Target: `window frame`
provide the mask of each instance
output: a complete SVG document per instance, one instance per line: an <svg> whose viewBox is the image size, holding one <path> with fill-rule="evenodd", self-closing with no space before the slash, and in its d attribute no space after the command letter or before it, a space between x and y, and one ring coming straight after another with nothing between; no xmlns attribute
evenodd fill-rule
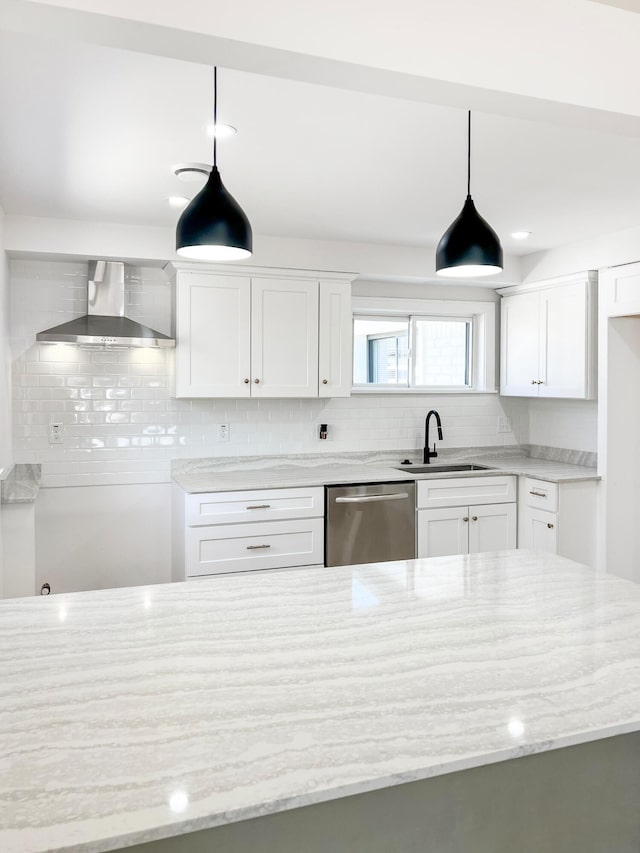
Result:
<svg viewBox="0 0 640 853"><path fill-rule="evenodd" d="M352 320L372 318L407 321L409 337L409 385L357 384L352 380L352 394L450 394L497 393L496 358L496 322L498 301L478 301L418 299L397 299L374 297L354 297L352 301ZM453 319L468 322L470 335L468 369L470 373L469 384L464 386L416 385L410 384L414 380L416 355L414 345L415 321L420 319L448 321Z"/></svg>

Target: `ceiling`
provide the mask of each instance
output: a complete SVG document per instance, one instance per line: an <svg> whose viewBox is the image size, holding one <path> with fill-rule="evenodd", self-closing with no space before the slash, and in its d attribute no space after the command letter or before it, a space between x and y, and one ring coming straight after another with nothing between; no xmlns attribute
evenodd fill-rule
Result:
<svg viewBox="0 0 640 853"><path fill-rule="evenodd" d="M466 187L466 115L463 110L222 69L219 73L219 120L237 126L238 135L219 143L218 162L225 184L246 211L257 234L421 247L434 245L463 204ZM172 176L172 163L211 160L211 144L205 132L212 113L212 70L202 65L79 43L71 44L0 32L0 201L6 213L172 227L178 215L166 198L196 191ZM479 210L499 233L507 252L529 252L640 224L640 140L502 116L474 113L472 194ZM534 232L525 244L513 240L509 233L523 229Z"/></svg>

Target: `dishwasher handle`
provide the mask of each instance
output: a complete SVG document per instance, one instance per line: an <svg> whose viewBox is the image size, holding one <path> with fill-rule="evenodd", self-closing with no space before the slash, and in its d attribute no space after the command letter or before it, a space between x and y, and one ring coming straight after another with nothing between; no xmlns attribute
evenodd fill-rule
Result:
<svg viewBox="0 0 640 853"><path fill-rule="evenodd" d="M390 501L404 500L409 498L408 493L404 492L403 493L381 494L362 496L335 497L335 503L364 503Z"/></svg>

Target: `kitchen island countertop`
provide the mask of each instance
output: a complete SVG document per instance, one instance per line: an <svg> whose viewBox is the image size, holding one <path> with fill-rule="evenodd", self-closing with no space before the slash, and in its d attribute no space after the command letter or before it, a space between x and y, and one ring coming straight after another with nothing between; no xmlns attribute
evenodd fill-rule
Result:
<svg viewBox="0 0 640 853"><path fill-rule="evenodd" d="M553 555L515 551L349 567L289 570L222 576L194 582L0 601L0 849L5 853L42 853L46 851L107 851L316 803L640 730L640 587Z"/></svg>

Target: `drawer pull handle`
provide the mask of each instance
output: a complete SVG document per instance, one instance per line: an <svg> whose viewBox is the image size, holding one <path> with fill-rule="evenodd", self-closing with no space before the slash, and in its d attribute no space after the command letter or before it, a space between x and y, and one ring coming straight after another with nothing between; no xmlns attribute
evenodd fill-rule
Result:
<svg viewBox="0 0 640 853"><path fill-rule="evenodd" d="M529 494L535 496L542 497L546 498L548 493L540 491L536 490L530 490Z"/></svg>
<svg viewBox="0 0 640 853"><path fill-rule="evenodd" d="M270 544L262 544L260 545L254 545L246 546L248 551L249 550L259 550L272 548Z"/></svg>
<svg viewBox="0 0 640 853"><path fill-rule="evenodd" d="M271 505L267 504L263 504L265 505L250 505L246 506L246 510L251 510L266 509L271 507Z"/></svg>
<svg viewBox="0 0 640 853"><path fill-rule="evenodd" d="M554 526L551 522L547 523L547 527L550 529L553 529L554 527Z"/></svg>
<svg viewBox="0 0 640 853"><path fill-rule="evenodd" d="M476 516L472 516L472 521L476 522L477 520L478 522L478 517Z"/></svg>

